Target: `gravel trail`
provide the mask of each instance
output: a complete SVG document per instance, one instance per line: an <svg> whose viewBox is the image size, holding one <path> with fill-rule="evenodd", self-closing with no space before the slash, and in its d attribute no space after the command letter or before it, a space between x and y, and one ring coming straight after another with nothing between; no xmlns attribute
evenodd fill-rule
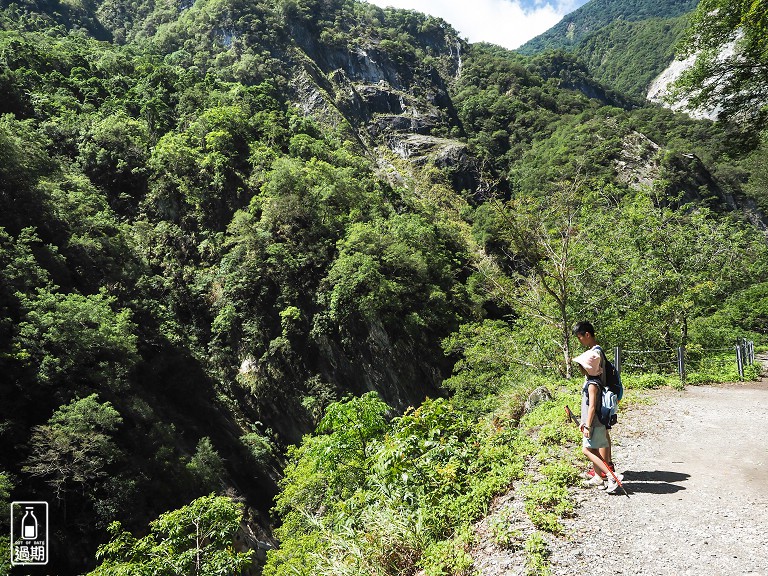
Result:
<svg viewBox="0 0 768 576"><path fill-rule="evenodd" d="M633 406L622 414L613 434L614 460L625 476L623 483L630 495L612 496L593 488L575 488L576 516L564 520L565 532L560 536L547 535L552 576L617 575L648 576L711 576L768 575L768 378L758 382L686 388L684 392L668 389L649 392L650 403ZM526 574L521 555L502 550L485 540L477 549L476 567L483 576ZM521 507L513 492L494 506ZM480 524L477 534L482 537L486 529Z"/></svg>

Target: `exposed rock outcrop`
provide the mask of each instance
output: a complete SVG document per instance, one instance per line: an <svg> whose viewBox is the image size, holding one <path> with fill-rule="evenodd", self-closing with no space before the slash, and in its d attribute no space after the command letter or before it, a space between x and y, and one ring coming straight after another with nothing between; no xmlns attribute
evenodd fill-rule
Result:
<svg viewBox="0 0 768 576"><path fill-rule="evenodd" d="M672 84L679 79L682 74L693 66L697 57L696 53L682 60L675 60L651 83L647 95L649 101L660 104L676 111L686 112L691 118L717 120L721 110L720 106L700 107L692 107L689 102L689 98L685 96L679 96L675 99L671 99L672 89ZM722 60L733 59L737 44L733 41L724 45L717 57Z"/></svg>
<svg viewBox="0 0 768 576"><path fill-rule="evenodd" d="M648 90L646 98L651 102L656 103L676 111L684 112L693 118L716 120L718 116L718 109L691 108L689 105L689 99L684 97L673 101L669 101L671 85L688 69L692 66L696 56L692 56L683 60L675 60L652 82Z"/></svg>
<svg viewBox="0 0 768 576"><path fill-rule="evenodd" d="M661 184L667 188L665 196L679 203L697 201L711 204L715 207L726 207L730 209L739 209L734 197L726 192L696 155L675 153L667 150L639 132L632 131L624 138L622 149L615 163L618 180L632 188L637 189Z"/></svg>
<svg viewBox="0 0 768 576"><path fill-rule="evenodd" d="M546 387L541 386L532 391L524 405L524 411L526 414L532 411L538 405L548 401L552 400L552 394Z"/></svg>
<svg viewBox="0 0 768 576"><path fill-rule="evenodd" d="M423 166L429 163L448 172L452 183L455 189L473 191L477 189L480 181L479 161L471 155L466 144L455 140L417 134L397 134L390 137L387 144L398 156L409 161L418 166Z"/></svg>
<svg viewBox="0 0 768 576"><path fill-rule="evenodd" d="M293 25L290 32L297 46L295 57L298 69L293 81L296 103L304 113L335 129L350 128L361 143L370 151L383 144L400 157L422 166L432 161L436 167L447 169L453 183L460 189L474 190L477 185L477 161L473 159L465 145L445 138L446 132L461 126L448 91L448 84L461 72L463 43L450 28L435 27L419 34L420 49L435 56L429 65L395 58L384 47L384 42L373 38L360 45L331 47L320 44L317 38L301 26Z"/></svg>
<svg viewBox="0 0 768 576"><path fill-rule="evenodd" d="M659 158L660 146L641 133L634 131L624 138L619 158L615 161L615 165L619 181L635 189L652 186L655 180L659 178L661 168Z"/></svg>

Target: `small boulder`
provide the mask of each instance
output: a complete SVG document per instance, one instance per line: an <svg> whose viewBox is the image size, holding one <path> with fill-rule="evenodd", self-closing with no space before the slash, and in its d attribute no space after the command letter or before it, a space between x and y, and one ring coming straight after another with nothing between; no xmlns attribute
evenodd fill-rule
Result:
<svg viewBox="0 0 768 576"><path fill-rule="evenodd" d="M535 407L544 402L552 400L552 395L548 389L544 386L540 386L533 391L529 396L524 405L524 413L530 413Z"/></svg>

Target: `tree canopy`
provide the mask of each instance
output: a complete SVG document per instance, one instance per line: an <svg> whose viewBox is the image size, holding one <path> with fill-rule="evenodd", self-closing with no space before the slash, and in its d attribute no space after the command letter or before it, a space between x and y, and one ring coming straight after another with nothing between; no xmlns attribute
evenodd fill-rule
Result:
<svg viewBox="0 0 768 576"><path fill-rule="evenodd" d="M741 0L734 2L719 0L702 0L697 7L681 51L683 57L691 56L695 58L693 67L682 75L678 83L678 90L691 95L691 103L695 105L703 103L719 108L723 118L731 118L760 127L766 115L766 104L765 95L768 88L768 4L763 0Z"/></svg>

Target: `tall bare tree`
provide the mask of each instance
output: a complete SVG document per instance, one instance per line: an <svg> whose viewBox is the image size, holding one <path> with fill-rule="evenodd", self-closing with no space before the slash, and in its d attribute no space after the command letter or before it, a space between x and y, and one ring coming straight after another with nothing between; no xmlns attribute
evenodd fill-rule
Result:
<svg viewBox="0 0 768 576"><path fill-rule="evenodd" d="M579 181L558 183L546 198L521 195L506 201L496 198L489 199L500 219L508 268L513 271L513 282L495 281L498 293L509 303L532 321L541 324L541 334L559 349L563 360L561 370L567 377L571 376L570 328L572 320L572 299L582 270L588 265L586 247L580 240L579 218L582 204Z"/></svg>

